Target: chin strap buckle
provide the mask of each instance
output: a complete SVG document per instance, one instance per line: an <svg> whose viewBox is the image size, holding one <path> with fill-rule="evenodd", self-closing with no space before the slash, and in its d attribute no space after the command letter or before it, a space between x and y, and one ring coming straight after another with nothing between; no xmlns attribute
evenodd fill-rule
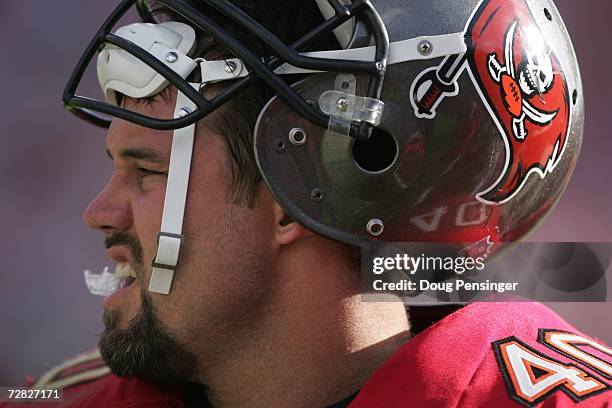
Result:
<svg viewBox="0 0 612 408"><path fill-rule="evenodd" d="M152 261L152 276L149 287L149 291L165 294L169 293L174 273L178 268L178 259L181 245L184 239L184 235L162 232L157 233L158 250L156 255Z"/></svg>
<svg viewBox="0 0 612 408"><path fill-rule="evenodd" d="M180 247L184 239L183 235L169 233L163 232L159 232L157 235L158 251L152 262L152 266L155 268L159 268L174 271L178 268L178 256L180 251Z"/></svg>

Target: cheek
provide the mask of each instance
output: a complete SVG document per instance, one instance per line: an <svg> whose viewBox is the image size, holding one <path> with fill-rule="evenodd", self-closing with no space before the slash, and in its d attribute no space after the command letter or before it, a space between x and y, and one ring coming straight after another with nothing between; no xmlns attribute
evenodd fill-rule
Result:
<svg viewBox="0 0 612 408"><path fill-rule="evenodd" d="M203 218L213 221L208 216L214 217L214 222L209 223L210 228L205 228L188 236L181 255L180 266L176 273L171 294L165 299L160 299L158 310L160 319L187 345L201 345L204 341L210 344L227 344L228 339L237 336L247 328L256 327L275 292L274 287L278 282L273 255L273 248L266 244L265 234L253 220L257 218L257 214L247 215L229 211L224 213L210 213Z"/></svg>
<svg viewBox="0 0 612 408"><path fill-rule="evenodd" d="M180 265L175 275L171 295L158 301L159 318L187 344L202 341L203 332L212 341L221 341L254 322L264 309L277 281L274 262L274 247L271 243L273 216L270 211L252 210L227 204L225 195L213 196L197 204L191 201L185 220L185 241L181 251Z"/></svg>
<svg viewBox="0 0 612 408"><path fill-rule="evenodd" d="M157 234L160 230L164 199L165 188L158 188L160 189L143 194L136 199L132 201L132 208L135 232L142 246L143 252L143 260L146 277L145 284L148 285L148 281L151 273L151 268L150 264L157 250Z"/></svg>

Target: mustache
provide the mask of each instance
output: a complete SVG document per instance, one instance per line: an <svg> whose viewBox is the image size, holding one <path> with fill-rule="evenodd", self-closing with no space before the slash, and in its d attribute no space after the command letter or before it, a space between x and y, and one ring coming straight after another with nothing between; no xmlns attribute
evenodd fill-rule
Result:
<svg viewBox="0 0 612 408"><path fill-rule="evenodd" d="M120 232L115 232L105 238L104 244L106 249L116 246L126 246L131 253L134 260L137 264L142 265L143 263L143 253L142 246L137 238L129 234Z"/></svg>

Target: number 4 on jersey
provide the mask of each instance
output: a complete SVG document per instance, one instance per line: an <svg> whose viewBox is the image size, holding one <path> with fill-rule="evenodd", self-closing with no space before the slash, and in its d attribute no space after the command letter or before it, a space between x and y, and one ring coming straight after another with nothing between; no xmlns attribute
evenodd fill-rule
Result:
<svg viewBox="0 0 612 408"><path fill-rule="evenodd" d="M556 391L563 391L572 399L577 402L608 389L607 385L584 371L573 364L566 364L552 358L529 346L513 336L508 338L494 342L493 346L497 361L502 371L509 393L513 399L526 406L535 406Z"/></svg>

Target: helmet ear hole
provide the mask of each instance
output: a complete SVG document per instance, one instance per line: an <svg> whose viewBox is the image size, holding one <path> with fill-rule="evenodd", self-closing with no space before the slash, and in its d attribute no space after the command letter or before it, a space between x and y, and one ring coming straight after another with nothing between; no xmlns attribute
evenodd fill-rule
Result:
<svg viewBox="0 0 612 408"><path fill-rule="evenodd" d="M370 173L381 173L389 169L396 161L398 153L398 146L396 140L387 132L379 128L375 128L372 133L370 138L366 141L356 139L353 143L352 149L353 159L360 170Z"/></svg>

